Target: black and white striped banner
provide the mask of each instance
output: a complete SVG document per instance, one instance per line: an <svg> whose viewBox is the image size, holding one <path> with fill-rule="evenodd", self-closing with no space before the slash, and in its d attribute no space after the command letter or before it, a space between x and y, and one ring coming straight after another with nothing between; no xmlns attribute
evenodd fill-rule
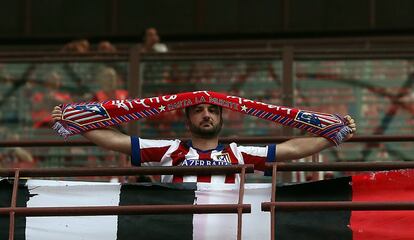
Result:
<svg viewBox="0 0 414 240"><path fill-rule="evenodd" d="M157 215L144 215L49 217L17 217L15 223L15 240L88 240L92 239L103 240L157 239L168 240L178 239L183 240L237 239L237 214L175 214ZM119 206L147 204L235 204L238 200L238 188L236 184L202 184L127 184L39 180L22 180L18 189L17 207L68 207L91 206ZM414 235L414 210L362 211L341 210L335 211L314 209L316 210L288 211L276 210L275 238L279 240L318 240L322 239L365 240L379 239L384 240L412 240ZM414 169L373 173L365 173L353 176L299 184L277 186L276 201L336 201L359 202L369 201L384 202L401 202L412 203L414 199ZM251 213L243 214L242 239L252 240L261 239L270 239L270 212L261 212L261 202L270 202L271 184L245 184L244 203L251 204ZM4 179L0 181L0 207L10 207L13 186L11 181ZM0 240L8 239L9 225L9 215L0 215Z"/></svg>
<svg viewBox="0 0 414 240"><path fill-rule="evenodd" d="M237 214L176 214L156 215L86 216L32 217L16 217L15 239L64 240L74 240L97 239L101 240L158 239L236 239L237 231ZM118 206L148 204L236 204L238 200L238 188L233 185L186 184L182 185L164 184L160 185L146 184L124 184L68 181L32 180L22 181L19 187L17 207L68 207L91 206ZM246 203L252 204L252 214L243 214L243 239L270 239L270 222L269 213L261 212L261 202L269 201L270 189L270 184L247 184L244 197ZM1 180L0 201L1 207L9 207L11 201L12 181ZM0 239L8 239L9 219L8 215L1 215L0 220Z"/></svg>

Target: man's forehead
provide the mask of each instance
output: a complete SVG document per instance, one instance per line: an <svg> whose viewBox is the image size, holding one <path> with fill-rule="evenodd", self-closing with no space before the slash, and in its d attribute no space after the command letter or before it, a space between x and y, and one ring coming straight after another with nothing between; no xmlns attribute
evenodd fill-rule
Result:
<svg viewBox="0 0 414 240"><path fill-rule="evenodd" d="M191 108L219 108L219 106L217 105L211 104L201 103L203 104L199 104L191 106L189 107Z"/></svg>

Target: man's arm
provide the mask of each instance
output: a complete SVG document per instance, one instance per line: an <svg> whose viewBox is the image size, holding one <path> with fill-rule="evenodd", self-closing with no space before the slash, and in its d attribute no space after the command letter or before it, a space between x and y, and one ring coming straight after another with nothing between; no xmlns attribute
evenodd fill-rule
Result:
<svg viewBox="0 0 414 240"><path fill-rule="evenodd" d="M112 128L104 128L92 130L82 133L83 136L92 142L103 148L110 150L121 152L126 154L131 155L131 144L130 137ZM56 106L52 112L52 117L53 121L57 121L62 119L62 111L60 107Z"/></svg>
<svg viewBox="0 0 414 240"><path fill-rule="evenodd" d="M334 146L330 141L322 137L305 137L303 138L295 138L282 143L277 145L276 156L276 161L283 161L299 159L305 157L312 155L321 151L327 148ZM345 118L346 124L351 128L352 132L346 136L345 141L352 137L356 130L356 125L354 120L348 115Z"/></svg>

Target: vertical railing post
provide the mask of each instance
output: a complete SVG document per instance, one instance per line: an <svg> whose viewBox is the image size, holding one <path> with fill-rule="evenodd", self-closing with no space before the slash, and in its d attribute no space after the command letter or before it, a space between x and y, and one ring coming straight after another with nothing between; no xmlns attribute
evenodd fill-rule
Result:
<svg viewBox="0 0 414 240"><path fill-rule="evenodd" d="M142 97L141 88L142 87L140 73L140 60L141 56L140 53L141 49L139 44L136 45L130 49L129 58L128 84L128 93L130 98L135 98ZM140 131L138 122L137 121L133 121L128 124L128 131L130 135L139 135Z"/></svg>
<svg viewBox="0 0 414 240"><path fill-rule="evenodd" d="M272 171L272 179L271 198L271 202L275 202L276 200L276 194L277 176L277 164L273 164ZM270 213L271 221L271 240L275 240L275 220L276 222L275 215L275 206L271 206L270 210L271 214Z"/></svg>
<svg viewBox="0 0 414 240"><path fill-rule="evenodd" d="M9 214L9 240L14 240L15 221L15 214L14 209L16 208L17 204L16 205L17 199L18 190L19 182L19 176L20 174L19 169L16 169L13 183L13 187L11 201L11 210Z"/></svg>
<svg viewBox="0 0 414 240"><path fill-rule="evenodd" d="M312 180L316 181L317 180L323 180L321 179L320 178L320 171L316 172L317 171L313 172L312 173ZM315 163L319 162L319 153L316 153L312 155L312 162Z"/></svg>
<svg viewBox="0 0 414 240"><path fill-rule="evenodd" d="M283 71L282 76L282 92L281 96L282 100L282 106L293 107L294 105L294 49L292 46L286 45L288 46L283 46L282 53L282 67ZM286 128L282 128L282 136L294 136L293 128L284 127ZM281 174L282 178L284 182L292 182L292 173L285 172Z"/></svg>
<svg viewBox="0 0 414 240"><path fill-rule="evenodd" d="M238 214L237 212L238 217L237 236L237 240L241 240L242 238L242 207L239 205L243 204L244 192L245 179L245 175L246 171L245 170L245 166L242 166L242 168L240 176L239 196L238 203L239 207L238 208Z"/></svg>

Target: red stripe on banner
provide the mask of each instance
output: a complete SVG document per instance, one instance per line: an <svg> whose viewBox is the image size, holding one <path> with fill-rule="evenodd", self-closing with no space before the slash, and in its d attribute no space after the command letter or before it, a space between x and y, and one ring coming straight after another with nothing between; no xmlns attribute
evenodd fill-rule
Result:
<svg viewBox="0 0 414 240"><path fill-rule="evenodd" d="M353 240L374 240L378 239L385 240L409 240L414 239L414 211L353 211L351 215L350 226L353 232ZM385 202L389 201L414 202L414 169L407 170L391 171L368 174L357 175L352 178L352 188L353 194L352 201L360 202L361 201L378 201Z"/></svg>

